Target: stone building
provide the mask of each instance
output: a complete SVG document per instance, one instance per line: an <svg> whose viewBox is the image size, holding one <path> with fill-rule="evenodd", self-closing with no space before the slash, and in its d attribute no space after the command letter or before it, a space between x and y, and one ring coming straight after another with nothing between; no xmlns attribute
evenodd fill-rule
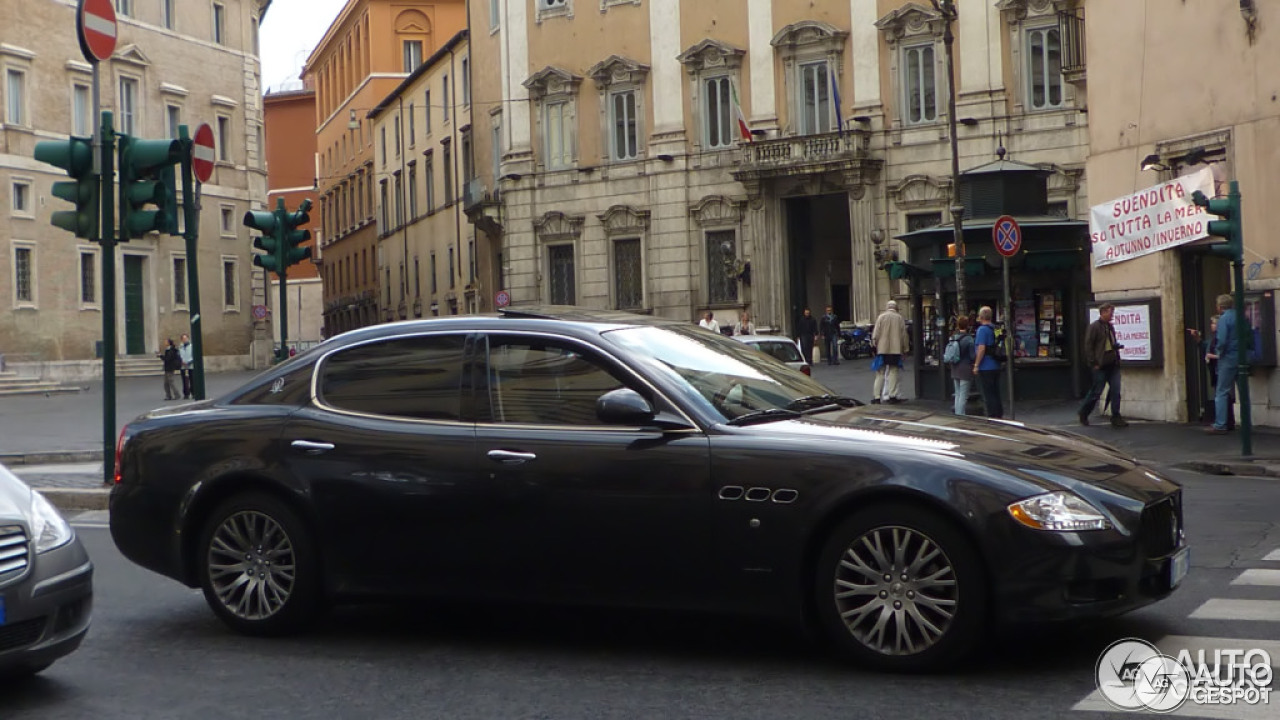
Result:
<svg viewBox="0 0 1280 720"><path fill-rule="evenodd" d="M247 366L253 337L250 244L239 220L252 201L266 196L257 29L268 0L220 0L209 3L184 3L181 16L175 2L117 2L118 41L114 57L100 64L102 109L113 111L117 131L144 138L177 137L178 126L207 123L214 129L217 152L213 178L203 186L199 258L188 258L183 239L155 233L117 246L118 352L150 360L162 342L190 329L186 263L199 261L206 369ZM51 183L67 178L61 171L32 159L36 142L92 134L91 67L81 56L76 35L76 1L50 0L42 3L0 3L0 179L0 353L12 364L35 363L47 373L83 377L101 373L95 360L101 338L101 248L49 224L51 212L72 206L51 195ZM203 12L185 12L192 4L204 8Z"/></svg>
<svg viewBox="0 0 1280 720"><path fill-rule="evenodd" d="M818 313L829 302L843 319L871 322L889 298L910 298L905 281L891 278L884 266L906 254L896 236L949 221L951 165L945 23L931 4L893 0L514 0L471 3L476 178L467 211L489 246L492 271L480 277L485 299L504 289L513 304L569 303L649 312L692 321L709 309L724 327L749 310L757 324L788 332L804 306ZM1074 3L1063 0L965 1L953 26L960 168L983 166L1003 147L1009 159L1047 171L1050 213L1077 217L1087 210L1083 175L1088 139L1082 64L1064 68L1064 53L1079 23L1059 14Z"/></svg>

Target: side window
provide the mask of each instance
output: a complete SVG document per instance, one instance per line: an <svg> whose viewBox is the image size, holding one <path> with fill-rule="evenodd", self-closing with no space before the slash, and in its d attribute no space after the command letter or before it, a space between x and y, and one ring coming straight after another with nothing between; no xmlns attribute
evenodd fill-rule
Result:
<svg viewBox="0 0 1280 720"><path fill-rule="evenodd" d="M335 353L322 366L319 393L325 403L337 409L376 415L431 420L458 421L461 417L461 380L463 375L465 335L460 334L432 334L370 343Z"/></svg>
<svg viewBox="0 0 1280 720"><path fill-rule="evenodd" d="M482 407L480 421L543 425L600 425L596 412L596 401L602 394L625 386L597 358L584 354L580 348L562 341L516 337L492 337L489 346L487 386L490 400L487 417Z"/></svg>

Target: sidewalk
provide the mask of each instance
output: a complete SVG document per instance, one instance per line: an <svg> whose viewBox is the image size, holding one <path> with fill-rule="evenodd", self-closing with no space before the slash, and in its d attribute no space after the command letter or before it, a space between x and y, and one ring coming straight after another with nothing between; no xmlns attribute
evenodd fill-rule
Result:
<svg viewBox="0 0 1280 720"><path fill-rule="evenodd" d="M63 509L105 509L108 489L102 484L102 385L98 381L79 394L6 398L0 400L0 460L20 477L48 494ZM1280 477L1280 431L1274 428L1253 428L1253 457L1242 458L1238 433L1224 436L1205 435L1202 425L1153 422L1130 418L1130 428L1114 429L1101 416L1088 427L1079 426L1076 414L1077 400L1031 403L1015 402L1015 421L1070 431L1108 443L1153 466L1178 467L1203 473ZM121 378L117 387L117 431L127 422L153 408L174 405L164 401L160 378ZM838 393L864 399L870 396L873 379L869 360L864 358L830 366L820 361L812 370L814 378ZM214 398L252 379L254 372L212 374L206 378L207 395ZM950 402L907 400L908 406L920 406L939 412L951 412ZM902 396L908 398L915 396L909 366L902 374Z"/></svg>

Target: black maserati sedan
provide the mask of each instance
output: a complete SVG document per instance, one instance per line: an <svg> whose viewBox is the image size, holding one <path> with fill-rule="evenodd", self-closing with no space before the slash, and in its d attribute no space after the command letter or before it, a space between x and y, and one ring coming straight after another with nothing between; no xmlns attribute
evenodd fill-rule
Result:
<svg viewBox="0 0 1280 720"><path fill-rule="evenodd" d="M1119 614L1163 598L1176 589L1188 569L1179 485L1107 447L1074 435L1007 422L933 413L901 405L867 405L840 395L748 346L686 323L580 308L547 307L379 325L343 334L276 366L223 398L146 413L121 431L109 515L113 541L128 559L203 592L215 614L237 631L264 636L299 630L337 601L412 596L666 608L772 615L808 623L854 659L881 670L925 670L955 663L998 626Z"/></svg>

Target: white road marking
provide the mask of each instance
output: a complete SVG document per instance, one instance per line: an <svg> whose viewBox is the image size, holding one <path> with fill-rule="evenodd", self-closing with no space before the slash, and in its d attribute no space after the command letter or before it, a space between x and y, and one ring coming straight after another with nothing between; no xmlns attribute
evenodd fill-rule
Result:
<svg viewBox="0 0 1280 720"><path fill-rule="evenodd" d="M1280 600L1253 600L1212 598L1195 610L1189 617L1195 619L1234 620L1280 622Z"/></svg>
<svg viewBox="0 0 1280 720"><path fill-rule="evenodd" d="M1264 561L1269 561L1280 562L1280 549L1276 549L1278 550L1274 550L1263 558Z"/></svg>
<svg viewBox="0 0 1280 720"><path fill-rule="evenodd" d="M1172 713L1156 713L1152 711L1122 711L1109 704L1099 691L1095 691L1071 708L1077 711L1091 711L1169 717L1208 718L1219 720L1274 720L1277 708L1270 704L1201 705L1189 701Z"/></svg>
<svg viewBox="0 0 1280 720"><path fill-rule="evenodd" d="M1232 581L1231 585L1247 585L1276 586L1280 587L1280 570L1268 569L1248 569L1241 573L1237 578Z"/></svg>

